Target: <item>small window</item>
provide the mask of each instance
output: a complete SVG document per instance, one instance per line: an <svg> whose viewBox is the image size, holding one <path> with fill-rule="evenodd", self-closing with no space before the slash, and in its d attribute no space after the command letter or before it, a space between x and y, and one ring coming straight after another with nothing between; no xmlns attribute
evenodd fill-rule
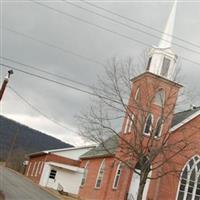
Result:
<svg viewBox="0 0 200 200"><path fill-rule="evenodd" d="M149 71L152 59L152 57L150 57L148 61L147 67L147 71Z"/></svg>
<svg viewBox="0 0 200 200"><path fill-rule="evenodd" d="M36 172L36 175L35 176L39 175L39 170L41 165L41 161L39 161Z"/></svg>
<svg viewBox="0 0 200 200"><path fill-rule="evenodd" d="M116 189L118 187L119 181L122 171L122 164L121 161L118 165L116 172L115 178L113 184L113 189Z"/></svg>
<svg viewBox="0 0 200 200"><path fill-rule="evenodd" d="M128 126L130 121L129 116L127 116L126 121L125 128L124 129L124 133L127 133L128 129Z"/></svg>
<svg viewBox="0 0 200 200"><path fill-rule="evenodd" d="M140 88L138 88L135 94L135 100L136 102L140 102L141 98L141 93Z"/></svg>
<svg viewBox="0 0 200 200"><path fill-rule="evenodd" d="M35 175L34 174L36 163L35 161L32 169L31 176Z"/></svg>
<svg viewBox="0 0 200 200"><path fill-rule="evenodd" d="M50 171L49 179L50 178L51 179L55 179L55 178L57 171L53 169Z"/></svg>
<svg viewBox="0 0 200 200"><path fill-rule="evenodd" d="M160 137L161 135L163 124L163 119L161 118L159 118L157 122L155 133L155 137Z"/></svg>
<svg viewBox="0 0 200 200"><path fill-rule="evenodd" d="M85 184L88 172L87 166L88 168L89 161L87 161L84 168L83 179L82 177L81 186L83 186Z"/></svg>
<svg viewBox="0 0 200 200"><path fill-rule="evenodd" d="M29 173L31 166L32 163L30 161L28 167L27 171L26 176L29 176Z"/></svg>
<svg viewBox="0 0 200 200"><path fill-rule="evenodd" d="M165 91L163 89L159 89L156 93L154 101L154 103L158 105L163 107L165 102Z"/></svg>
<svg viewBox="0 0 200 200"><path fill-rule="evenodd" d="M98 188L100 188L103 178L105 169L105 160L103 160L100 166L99 171L97 177L96 183L95 187Z"/></svg>
<svg viewBox="0 0 200 200"><path fill-rule="evenodd" d="M39 165L39 162L37 162L36 166L35 175L33 176L37 176L38 169Z"/></svg>
<svg viewBox="0 0 200 200"><path fill-rule="evenodd" d="M165 57L163 60L163 63L161 71L161 75L163 76L167 76L168 74L169 69L170 65L170 59L169 59Z"/></svg>
<svg viewBox="0 0 200 200"><path fill-rule="evenodd" d="M42 172L42 170L44 166L44 162L41 162L40 171L39 169L39 174L43 173Z"/></svg>
<svg viewBox="0 0 200 200"><path fill-rule="evenodd" d="M152 127L153 119L153 115L152 114L148 114L147 119L146 117L146 122L144 128L144 134L149 135L150 135L150 134Z"/></svg>
<svg viewBox="0 0 200 200"><path fill-rule="evenodd" d="M130 123L128 129L129 134L132 130L134 125L134 119L135 117L133 113L131 116Z"/></svg>
<svg viewBox="0 0 200 200"><path fill-rule="evenodd" d="M124 130L124 133L130 133L133 127L134 123L134 114L131 114L131 116L128 115L127 118Z"/></svg>

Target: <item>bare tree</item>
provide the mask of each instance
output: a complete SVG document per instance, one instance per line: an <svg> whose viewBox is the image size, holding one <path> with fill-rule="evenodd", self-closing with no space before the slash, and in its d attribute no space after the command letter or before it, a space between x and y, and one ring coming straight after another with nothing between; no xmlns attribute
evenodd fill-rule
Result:
<svg viewBox="0 0 200 200"><path fill-rule="evenodd" d="M181 170L180 165L175 158L177 155L182 156L187 156L187 152L194 148L196 144L191 143L190 138L199 131L198 127L194 127L190 134L184 134L184 130L178 137L170 133L170 129L180 85L176 83L151 74L137 76L141 71L141 67L136 66L131 58L120 62L115 57L109 64L105 71L105 76L98 79L98 86L93 88L96 97L93 101L92 105L78 117L80 128L81 136L102 146L108 152L113 151L105 145L105 141L109 138L117 138L118 142L118 147L115 153L115 158L124 163L127 167L140 175L140 181L137 200L141 200L147 179L157 179L168 174L179 175ZM136 165L140 167L140 171L136 170ZM141 77L143 81L138 81ZM149 175L151 171L151 178ZM164 88L164 92L161 88Z"/></svg>
<svg viewBox="0 0 200 200"><path fill-rule="evenodd" d="M10 168L14 169L14 170L19 172L22 173L24 172L24 164L23 164L25 157L25 153L26 153L22 148L18 147L19 148L14 148L10 154L6 161L6 166Z"/></svg>

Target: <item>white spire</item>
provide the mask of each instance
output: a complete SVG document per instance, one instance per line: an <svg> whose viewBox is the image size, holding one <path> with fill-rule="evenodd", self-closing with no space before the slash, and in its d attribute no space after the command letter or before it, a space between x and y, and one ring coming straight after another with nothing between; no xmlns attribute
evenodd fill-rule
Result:
<svg viewBox="0 0 200 200"><path fill-rule="evenodd" d="M172 39L173 32L175 23L176 10L177 4L177 0L175 0L170 14L168 20L164 31L158 47L161 48L167 48L171 47Z"/></svg>

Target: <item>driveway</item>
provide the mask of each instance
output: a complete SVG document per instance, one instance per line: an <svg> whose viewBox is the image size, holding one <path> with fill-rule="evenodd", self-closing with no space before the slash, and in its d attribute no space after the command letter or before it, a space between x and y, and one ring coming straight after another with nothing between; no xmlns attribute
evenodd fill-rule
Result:
<svg viewBox="0 0 200 200"><path fill-rule="evenodd" d="M19 174L18 174L7 168L0 166L0 191L2 191L3 192L5 196L5 200L58 200L58 199L42 189L38 186L30 181L26 178Z"/></svg>

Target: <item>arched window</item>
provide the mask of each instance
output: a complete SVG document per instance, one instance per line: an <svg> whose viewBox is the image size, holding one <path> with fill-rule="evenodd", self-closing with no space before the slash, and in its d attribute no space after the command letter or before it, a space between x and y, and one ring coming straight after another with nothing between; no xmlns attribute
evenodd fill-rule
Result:
<svg viewBox="0 0 200 200"><path fill-rule="evenodd" d="M129 117L129 116L128 114L126 121L125 128L124 129L124 133L127 133L130 120Z"/></svg>
<svg viewBox="0 0 200 200"><path fill-rule="evenodd" d="M200 156L195 156L189 161L188 161L182 172L180 180L179 187L177 195L177 200L199 200L200 198Z"/></svg>
<svg viewBox="0 0 200 200"><path fill-rule="evenodd" d="M161 135L162 130L163 126L163 119L161 118L159 118L156 125L155 133L155 137L160 137Z"/></svg>
<svg viewBox="0 0 200 200"><path fill-rule="evenodd" d="M95 188L100 188L103 178L105 169L105 159L103 159L103 161L101 163L97 177L96 181Z"/></svg>
<svg viewBox="0 0 200 200"><path fill-rule="evenodd" d="M120 162L117 167L115 178L113 184L113 189L117 189L119 182L119 181L121 174L122 170L122 166L123 166L121 162Z"/></svg>
<svg viewBox="0 0 200 200"><path fill-rule="evenodd" d="M149 135L150 135L151 130L152 128L153 120L153 116L150 112L150 114L148 114L146 120L144 128L144 134Z"/></svg>
<svg viewBox="0 0 200 200"><path fill-rule="evenodd" d="M83 177L81 182L81 186L83 186L85 184L88 172L88 169L87 169L89 162L89 160L88 160L85 165L84 170Z"/></svg>
<svg viewBox="0 0 200 200"><path fill-rule="evenodd" d="M159 89L156 93L154 101L154 103L160 106L164 106L165 100L165 91L163 89Z"/></svg>
<svg viewBox="0 0 200 200"><path fill-rule="evenodd" d="M132 129L134 124L134 114L131 114L131 117L129 114L127 117L125 126L124 131L124 133L128 133L131 132Z"/></svg>
<svg viewBox="0 0 200 200"><path fill-rule="evenodd" d="M136 102L140 102L141 98L141 93L140 88L138 88L135 94L135 100Z"/></svg>
<svg viewBox="0 0 200 200"><path fill-rule="evenodd" d="M134 125L134 119L135 117L133 113L131 116L129 127L128 130L128 132L131 132Z"/></svg>

